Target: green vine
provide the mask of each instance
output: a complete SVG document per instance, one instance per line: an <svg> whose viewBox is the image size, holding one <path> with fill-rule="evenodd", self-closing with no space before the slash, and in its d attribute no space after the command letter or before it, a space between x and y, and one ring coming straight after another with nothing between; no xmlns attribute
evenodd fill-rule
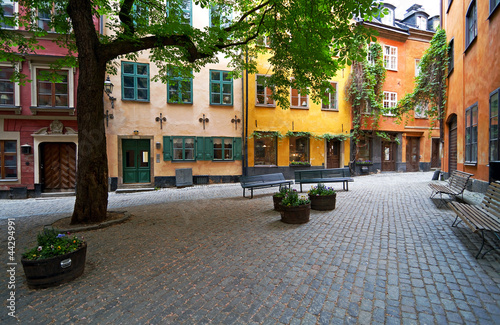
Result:
<svg viewBox="0 0 500 325"><path fill-rule="evenodd" d="M358 159L358 143L364 138L367 133L364 129L371 125L371 131L378 129L380 117L384 114L384 109L382 104L383 100L383 94L382 87L385 81L386 75L386 69L384 68L382 46L377 43L371 43L368 48L368 54L370 62L366 56L363 61L354 62L351 68L351 73L348 84L348 99L351 104L353 116L353 127L352 136L355 146L354 159Z"/></svg>
<svg viewBox="0 0 500 325"><path fill-rule="evenodd" d="M322 135L316 135L313 137L320 140L323 139L329 141L335 139L340 141L344 141L350 138L352 136L349 134L332 134L326 133Z"/></svg>
<svg viewBox="0 0 500 325"><path fill-rule="evenodd" d="M310 137L313 135L309 132L298 132L290 131L290 130L284 135L287 137Z"/></svg>
<svg viewBox="0 0 500 325"><path fill-rule="evenodd" d="M420 73L416 78L415 87L413 92L405 95L403 99L399 101L397 108L397 114L401 120L403 115L422 107L426 107L425 115L430 119L430 129L434 128L439 121L440 134L441 142L444 138L444 132L442 120L444 116L444 112L446 101L446 81L448 65L448 45L446 39L446 32L442 29L438 29L430 43L430 47L425 52L420 62Z"/></svg>
<svg viewBox="0 0 500 325"><path fill-rule="evenodd" d="M258 139L263 138L272 138L276 137L279 139L285 138L283 137L285 136L278 131L255 131L251 133L248 138L254 138Z"/></svg>

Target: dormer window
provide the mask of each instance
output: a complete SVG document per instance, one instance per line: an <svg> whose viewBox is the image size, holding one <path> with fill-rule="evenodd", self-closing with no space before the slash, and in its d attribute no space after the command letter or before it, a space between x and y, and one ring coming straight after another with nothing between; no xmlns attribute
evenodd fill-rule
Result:
<svg viewBox="0 0 500 325"><path fill-rule="evenodd" d="M387 7L383 8L389 13L382 18L381 17L381 21L383 24L390 25L394 25L394 10L391 8Z"/></svg>
<svg viewBox="0 0 500 325"><path fill-rule="evenodd" d="M427 29L427 20L424 16L418 15L417 14L416 20L416 24L418 29L425 30Z"/></svg>

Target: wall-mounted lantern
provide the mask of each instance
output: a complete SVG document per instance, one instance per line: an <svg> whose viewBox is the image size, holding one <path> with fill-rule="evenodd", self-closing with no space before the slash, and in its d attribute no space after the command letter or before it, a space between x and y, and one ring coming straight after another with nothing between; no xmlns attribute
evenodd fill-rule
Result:
<svg viewBox="0 0 500 325"><path fill-rule="evenodd" d="M156 142L156 149L161 149L161 143L160 142Z"/></svg>
<svg viewBox="0 0 500 325"><path fill-rule="evenodd" d="M114 101L117 99L111 95L114 86L110 80L109 76L107 76L107 77L104 84L104 90L110 100L111 104L111 108L114 109Z"/></svg>
<svg viewBox="0 0 500 325"><path fill-rule="evenodd" d="M28 144L23 144L25 145L21 145L21 153L24 154L31 154L31 146Z"/></svg>

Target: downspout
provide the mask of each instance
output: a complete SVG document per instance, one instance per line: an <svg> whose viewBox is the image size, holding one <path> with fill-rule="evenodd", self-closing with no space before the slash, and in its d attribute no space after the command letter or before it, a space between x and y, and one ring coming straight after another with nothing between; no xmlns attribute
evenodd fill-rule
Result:
<svg viewBox="0 0 500 325"><path fill-rule="evenodd" d="M243 135L244 139L244 152L243 169L242 174L243 176L247 176L248 172L248 51L246 48L245 53L246 66L245 73L245 80L244 85L245 83L244 96L244 103L245 114L243 119L244 127Z"/></svg>

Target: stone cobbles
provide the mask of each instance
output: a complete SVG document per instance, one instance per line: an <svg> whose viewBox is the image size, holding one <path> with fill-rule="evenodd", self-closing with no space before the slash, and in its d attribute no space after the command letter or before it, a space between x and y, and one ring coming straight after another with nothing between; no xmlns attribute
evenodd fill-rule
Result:
<svg viewBox="0 0 500 325"><path fill-rule="evenodd" d="M263 189L255 192L254 199L243 198L240 184L199 186L180 189L171 188L152 192L121 194L109 193L109 210L126 210L133 215L127 222L106 228L81 232L88 243L87 265L83 276L68 284L42 290L28 290L20 262L16 277L16 319L9 317L6 310L7 276L0 279L0 293L4 307L0 314L0 324L52 323L85 324L461 324L469 323L500 324L500 254L496 250L478 261L474 257L481 242L479 237L464 226L451 227L454 217L447 207L437 208L427 185L433 173L395 173L356 177L348 192L338 190L336 210L330 211L311 211L311 221L300 226L281 223L279 213L273 210L271 195L277 189ZM6 218L15 218L17 235L16 248L18 262L25 247L32 245L37 232L44 226L71 213L75 198L59 198L50 200L0 201L0 229L5 232ZM6 236L2 234L0 244L7 248ZM7 256L2 249L2 260L7 262Z"/></svg>

